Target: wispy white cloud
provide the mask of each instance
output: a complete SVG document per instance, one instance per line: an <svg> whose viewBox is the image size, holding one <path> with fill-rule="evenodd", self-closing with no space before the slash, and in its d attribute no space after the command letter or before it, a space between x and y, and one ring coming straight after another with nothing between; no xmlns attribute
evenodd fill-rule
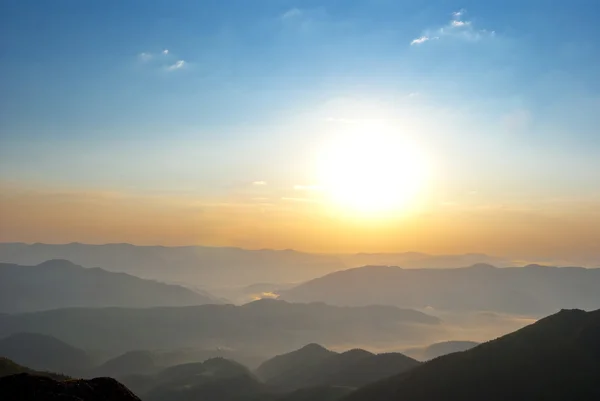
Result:
<svg viewBox="0 0 600 401"><path fill-rule="evenodd" d="M485 37L495 36L495 32L484 29L477 29L473 26L472 21L463 19L466 13L465 8L452 13L452 19L445 25L436 29L426 31L420 36L414 39L410 43L411 46L420 45L434 39L440 39L443 37L452 37L472 41L476 41L484 38Z"/></svg>
<svg viewBox="0 0 600 401"><path fill-rule="evenodd" d="M173 71L181 69L185 67L186 66L186 62L183 60L178 60L173 64L168 66L167 69L169 71Z"/></svg>
<svg viewBox="0 0 600 401"><path fill-rule="evenodd" d="M451 23L452 26L455 27L463 27L471 24L471 22L469 21L456 20L452 20Z"/></svg>
<svg viewBox="0 0 600 401"><path fill-rule="evenodd" d="M462 17L465 13L466 11L465 9L461 9L457 11L454 11L452 14L452 15L454 19L458 19Z"/></svg>
<svg viewBox="0 0 600 401"><path fill-rule="evenodd" d="M150 61L153 57L151 53L143 52L138 55L138 57L139 59L144 62Z"/></svg>
<svg viewBox="0 0 600 401"><path fill-rule="evenodd" d="M169 50L168 49L164 49L162 52L163 55L167 55L169 54Z"/></svg>
<svg viewBox="0 0 600 401"><path fill-rule="evenodd" d="M254 181L252 184L256 186L263 186L267 185L267 182L265 181Z"/></svg>
<svg viewBox="0 0 600 401"><path fill-rule="evenodd" d="M440 38L438 37L430 37L426 35L421 36L411 41L411 45L419 45L426 42L430 40L436 40Z"/></svg>
<svg viewBox="0 0 600 401"><path fill-rule="evenodd" d="M303 14L302 10L301 10L297 8L293 8L285 12L280 16L282 20L283 19L288 19L301 16Z"/></svg>

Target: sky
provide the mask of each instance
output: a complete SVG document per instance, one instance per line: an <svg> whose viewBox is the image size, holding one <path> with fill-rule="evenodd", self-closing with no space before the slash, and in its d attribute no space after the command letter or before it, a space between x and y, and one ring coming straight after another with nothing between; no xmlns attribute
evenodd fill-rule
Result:
<svg viewBox="0 0 600 401"><path fill-rule="evenodd" d="M594 0L411 1L397 0L207 0L203 1L111 0L0 0L0 242L67 242L237 246L249 248L290 248L318 252L382 252L419 251L435 253L479 252L529 259L547 257L566 262L600 261L600 13L600 3ZM367 211L357 207L357 200L374 207Z"/></svg>

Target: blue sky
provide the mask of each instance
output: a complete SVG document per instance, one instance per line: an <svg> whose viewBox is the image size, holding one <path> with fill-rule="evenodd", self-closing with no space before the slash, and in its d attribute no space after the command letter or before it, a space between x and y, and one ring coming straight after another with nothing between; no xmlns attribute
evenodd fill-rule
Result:
<svg viewBox="0 0 600 401"><path fill-rule="evenodd" d="M191 193L206 199L236 199L245 186L261 180L282 193L296 185L312 185L314 153L322 141L341 124L356 118L391 119L406 136L419 143L435 163L435 203L461 203L472 193L486 194L481 204L572 198L579 202L599 199L600 183L600 3L594 0L556 1L438 1L366 0L326 1L248 0L182 1L2 0L0 18L0 175L3 185L144 193Z"/></svg>

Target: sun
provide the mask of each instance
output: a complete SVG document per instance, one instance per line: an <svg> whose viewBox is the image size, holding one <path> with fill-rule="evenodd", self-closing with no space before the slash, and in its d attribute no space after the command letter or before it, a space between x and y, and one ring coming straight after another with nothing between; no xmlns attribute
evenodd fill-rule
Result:
<svg viewBox="0 0 600 401"><path fill-rule="evenodd" d="M399 135L379 127L363 128L338 135L325 146L320 157L319 166L320 185L326 197L338 208L361 213L378 214L406 209L416 198L425 185L428 173L427 163L419 148Z"/></svg>

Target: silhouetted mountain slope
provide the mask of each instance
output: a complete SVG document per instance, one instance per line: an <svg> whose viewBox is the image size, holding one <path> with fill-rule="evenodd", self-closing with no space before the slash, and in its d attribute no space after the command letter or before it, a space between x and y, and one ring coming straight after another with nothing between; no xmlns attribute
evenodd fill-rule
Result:
<svg viewBox="0 0 600 401"><path fill-rule="evenodd" d="M267 361L257 369L257 375L270 385L281 390L295 390L301 388L339 386L337 387L355 388L407 370L420 364L416 361L403 355L394 353L377 355L361 349L355 349L338 354L315 344L311 344L299 350L279 356Z"/></svg>
<svg viewBox="0 0 600 401"><path fill-rule="evenodd" d="M146 401L165 401L180 400L184 401L196 399L222 401L254 399L259 400L258 396L272 393L269 389L255 378L246 367L236 362L220 358L213 358L204 362L179 365L167 368L154 375L143 375L125 376L121 380Z"/></svg>
<svg viewBox="0 0 600 401"><path fill-rule="evenodd" d="M384 353L369 356L356 361L347 365L343 365L336 371L324 376L323 382L334 384L340 386L344 386L352 388L357 388L403 372L407 371L420 365L419 362L400 353Z"/></svg>
<svg viewBox="0 0 600 401"><path fill-rule="evenodd" d="M269 381L277 377L288 374L293 371L315 366L336 353L325 348L318 344L309 344L299 349L285 354L276 356L262 363L255 371L256 375L263 381Z"/></svg>
<svg viewBox="0 0 600 401"><path fill-rule="evenodd" d="M518 331L463 352L442 356L407 372L362 388L343 400L349 401L394 400L417 401L444 400L476 401L480 400L497 401L527 401L531 400L560 401L568 400L591 401L600 399L600 311L586 312L579 310L564 310Z"/></svg>
<svg viewBox="0 0 600 401"><path fill-rule="evenodd" d="M20 364L36 370L50 371L75 376L79 376L93 365L89 356L83 351L53 337L45 335L32 333L18 333L0 340L0 355L8 358Z"/></svg>
<svg viewBox="0 0 600 401"><path fill-rule="evenodd" d="M118 377L131 374L151 374L156 372L160 368L156 365L155 356L151 351L148 351L137 350L139 351L131 351L109 360L105 362L101 365L93 369L90 375L94 377Z"/></svg>
<svg viewBox="0 0 600 401"><path fill-rule="evenodd" d="M68 379L68 376L58 374L49 372L39 371L34 370L20 365L7 358L0 357L0 377L8 376L17 374L26 373L32 375L43 376L52 378L56 380L63 380Z"/></svg>
<svg viewBox="0 0 600 401"><path fill-rule="evenodd" d="M446 341L444 342L435 343L426 347L414 348L409 349L403 352L407 355L421 361L426 361L445 355L452 353L465 351L479 345L479 343L471 341Z"/></svg>
<svg viewBox="0 0 600 401"><path fill-rule="evenodd" d="M0 378L0 399L3 401L141 401L135 395L124 386L115 380L110 378L98 378L90 380L79 380L57 381L47 377L36 376L25 374L19 374Z"/></svg>
<svg viewBox="0 0 600 401"><path fill-rule="evenodd" d="M533 265L517 268L496 268L492 266L479 264L468 268L450 269L406 269L382 266L369 266L337 272L310 281L283 292L280 299L296 302L324 302L335 305L367 305L371 304L392 305L409 308L423 308L430 307L449 310L485 310L521 314L544 314L553 313L564 307L590 310L600 306L600 269L542 267Z"/></svg>
<svg viewBox="0 0 600 401"><path fill-rule="evenodd" d="M84 268L65 260L51 260L36 266L24 266L5 264L0 264L0 311L15 313L69 307L93 307L112 306L135 307L196 305L216 302L210 298L180 286L165 284L120 273L109 272L99 268Z"/></svg>
<svg viewBox="0 0 600 401"><path fill-rule="evenodd" d="M55 336L83 349L106 350L114 355L137 349L173 349L189 347L207 349L223 348L251 352L257 355L272 355L316 341L331 346L338 344L397 344L398 339L416 340L425 336L440 325L438 319L419 312L387 306L358 307L338 307L321 304L291 304L283 301L261 300L243 306L223 305L206 305L190 307L137 309L107 308L96 309L76 308L4 316L0 317L0 337L25 331L42 333Z"/></svg>
<svg viewBox="0 0 600 401"><path fill-rule="evenodd" d="M276 401L336 401L351 393L354 389L340 386L319 386L317 387L313 387L300 389L276 398Z"/></svg>

